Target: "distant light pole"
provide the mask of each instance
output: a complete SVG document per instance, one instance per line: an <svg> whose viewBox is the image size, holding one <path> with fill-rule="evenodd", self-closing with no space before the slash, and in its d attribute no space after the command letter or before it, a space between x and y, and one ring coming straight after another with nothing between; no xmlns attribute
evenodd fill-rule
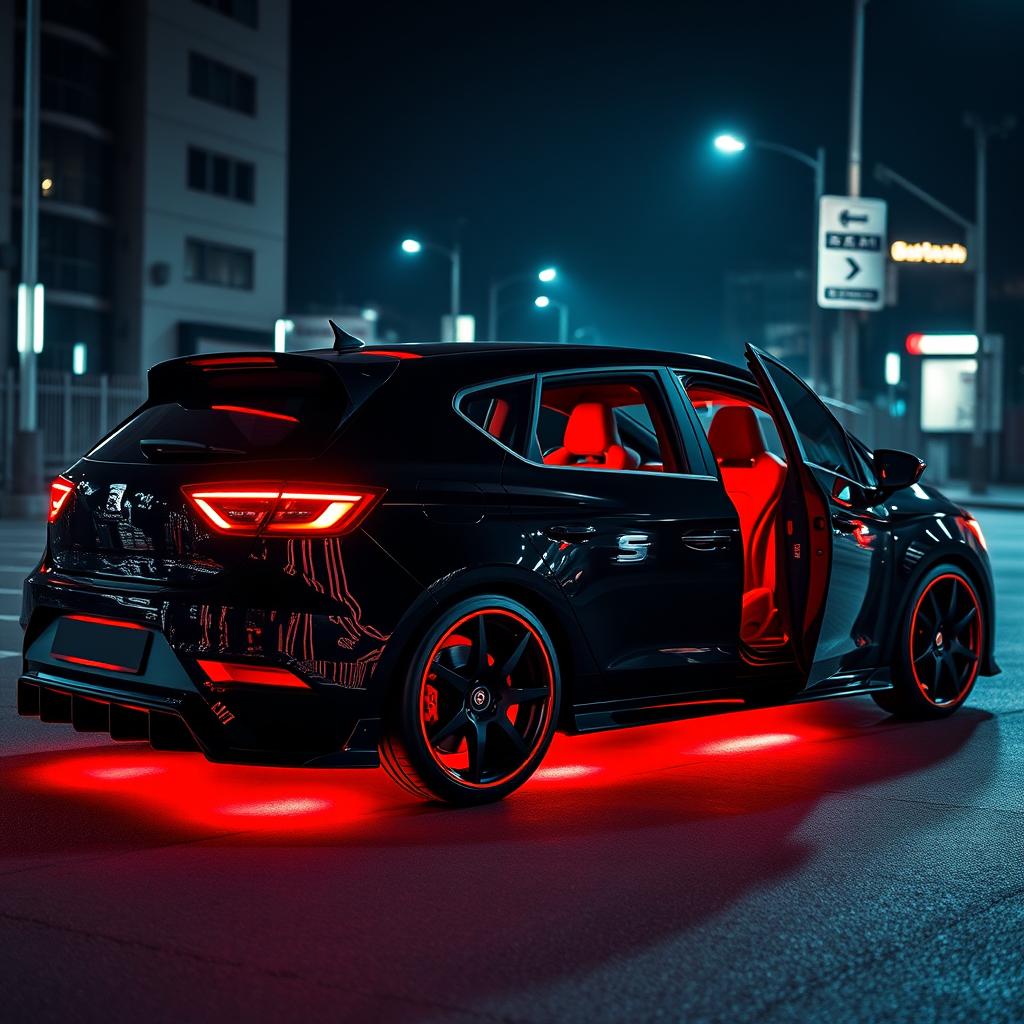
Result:
<svg viewBox="0 0 1024 1024"><path fill-rule="evenodd" d="M824 147L818 146L814 156L789 146L765 140L754 139L749 146L784 155L809 167L813 171L814 201L812 221L813 232L810 271L811 299L809 319L809 374L815 390L821 390L824 381L822 353L823 345L821 334L821 311L817 301L817 265L819 201L825 190L826 155ZM714 147L725 156L733 156L743 152L749 145L741 138L729 133L723 133L714 138Z"/></svg>
<svg viewBox="0 0 1024 1024"><path fill-rule="evenodd" d="M534 305L539 309L555 308L559 315L559 343L567 343L569 334L569 308L567 304L544 295L535 297Z"/></svg>
<svg viewBox="0 0 1024 1024"><path fill-rule="evenodd" d="M550 283L557 279L558 273L556 267L548 266L537 272L524 272L508 276L491 283L489 294L488 340L498 340L497 330L500 311L498 303L500 293L505 287L519 282L536 279L543 283Z"/></svg>
<svg viewBox="0 0 1024 1024"><path fill-rule="evenodd" d="M19 359L18 437L15 444L12 471L13 491L17 501L26 502L25 508L16 508L16 514L30 514L32 498L42 494L43 484L42 436L38 429L37 384L37 361L44 342L44 289L38 278L38 206L40 190L39 167L39 108L40 0L26 0L25 16L23 143L21 273L17 293L17 344Z"/></svg>
<svg viewBox="0 0 1024 1024"><path fill-rule="evenodd" d="M458 241L450 249L431 242L425 242L412 238L407 238L402 241L401 246L402 251L410 255L417 255L425 249L440 252L450 260L451 267L450 280L450 338L445 340L457 341L458 337L458 321L460 310L461 267L461 247Z"/></svg>

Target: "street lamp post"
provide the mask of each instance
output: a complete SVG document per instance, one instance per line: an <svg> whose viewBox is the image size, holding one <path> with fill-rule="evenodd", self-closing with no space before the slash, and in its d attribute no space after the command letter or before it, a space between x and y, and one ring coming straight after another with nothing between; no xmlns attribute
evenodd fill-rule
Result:
<svg viewBox="0 0 1024 1024"><path fill-rule="evenodd" d="M540 295L534 299L535 306L539 309L555 308L559 316L559 343L563 344L567 343L569 334L569 308L567 304L544 295Z"/></svg>
<svg viewBox="0 0 1024 1024"><path fill-rule="evenodd" d="M15 508L16 514L30 513L33 499L38 499L43 487L43 464L42 437L38 429L37 384L37 361L43 345L44 292L38 280L38 206L40 190L39 167L39 81L40 21L39 0L27 0L25 11L25 38L22 203L21 275L17 300L19 373L18 431L15 445L12 471L14 500L26 506Z"/></svg>
<svg viewBox="0 0 1024 1024"><path fill-rule="evenodd" d="M977 367L975 375L975 411L969 471L969 483L971 494L984 494L987 488L989 456L985 437L989 403L992 397L994 387L985 336L987 329L987 148L989 138L993 136L1004 138L1016 126L1013 117L1006 117L995 123L987 122L977 115L969 114L965 118L965 125L974 132L976 167L975 232L973 240L975 256L974 326L978 339Z"/></svg>
<svg viewBox="0 0 1024 1024"><path fill-rule="evenodd" d="M824 147L817 147L814 156L787 145L759 139L754 139L749 146L776 153L793 159L810 168L813 173L814 203L812 222L813 231L810 268L811 300L809 316L809 374L814 388L819 391L824 380L822 353L821 311L817 301L817 276L816 271L818 240L818 212L825 185L826 156ZM714 139L715 148L725 155L734 155L742 152L748 147L745 141L731 134L721 134Z"/></svg>
<svg viewBox="0 0 1024 1024"><path fill-rule="evenodd" d="M449 259L451 265L450 278L450 324L449 328L451 336L449 340L454 341L458 340L458 320L460 311L461 291L461 247L459 241L449 248L430 242L425 242L412 238L407 238L401 242L401 249L407 254L415 255L426 249L441 253Z"/></svg>
<svg viewBox="0 0 1024 1024"><path fill-rule="evenodd" d="M505 287L520 282L536 279L543 283L549 283L557 279L557 269L553 267L546 267L536 273L532 272L524 272L508 276L492 282L489 291L488 339L494 341L498 340L497 330L500 311L498 303L500 293Z"/></svg>

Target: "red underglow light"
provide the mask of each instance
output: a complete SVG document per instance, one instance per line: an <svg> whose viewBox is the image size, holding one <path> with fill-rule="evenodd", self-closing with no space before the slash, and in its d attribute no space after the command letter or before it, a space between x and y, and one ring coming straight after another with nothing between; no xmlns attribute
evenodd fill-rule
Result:
<svg viewBox="0 0 1024 1024"><path fill-rule="evenodd" d="M547 767L541 767L532 778L537 781L550 782L584 778L598 773L601 769L596 766L588 765L569 764L565 765L554 765Z"/></svg>
<svg viewBox="0 0 1024 1024"><path fill-rule="evenodd" d="M140 630L146 629L143 625L129 621L97 616L82 614L72 614L64 617L73 620L87 622L120 628Z"/></svg>
<svg viewBox="0 0 1024 1024"><path fill-rule="evenodd" d="M86 773L97 779L116 781L155 776L163 773L166 769L153 765L144 766L130 766L119 768L104 768L92 769Z"/></svg>
<svg viewBox="0 0 1024 1024"><path fill-rule="evenodd" d="M287 414L247 407L221 404L211 406L211 410L247 415L292 423L299 423L298 418Z"/></svg>
<svg viewBox="0 0 1024 1024"><path fill-rule="evenodd" d="M886 715L864 699L737 712L628 730L556 736L537 774L494 815L470 811L460 816L457 843L492 842L497 821L502 834L535 840L540 827L551 835L604 833L609 830L743 814L791 802L793 794L747 783L764 773L798 778L825 794L884 775L902 741L890 730L874 728ZM104 835L134 844L141 830L182 839L220 835L225 843L257 845L320 837L331 844L452 842L450 815L432 815L379 771L337 771L214 764L200 754L148 751L135 744L114 744L85 751L49 751L12 765L5 777L5 789L30 801L71 793ZM870 756L849 760L847 740L867 750Z"/></svg>
<svg viewBox="0 0 1024 1024"><path fill-rule="evenodd" d="M330 808L330 802L322 799L297 797L252 803L233 804L220 808L225 815L251 817L294 817L322 812Z"/></svg>
<svg viewBox="0 0 1024 1024"><path fill-rule="evenodd" d="M800 737L787 733L766 733L755 735L732 737L709 743L700 748L698 752L704 754L737 754L763 750L787 745L798 742Z"/></svg>
<svg viewBox="0 0 1024 1024"><path fill-rule="evenodd" d="M48 522L53 523L59 518L62 511L74 491L74 483L59 474L52 482L50 486L50 492L48 516Z"/></svg>
<svg viewBox="0 0 1024 1024"><path fill-rule="evenodd" d="M361 354L395 358L400 360L409 359L418 359L423 357L421 353L412 352L400 350L372 349L363 349Z"/></svg>
<svg viewBox="0 0 1024 1024"><path fill-rule="evenodd" d="M308 685L299 677L287 669L274 666L255 665L207 660L197 660L198 666L211 682L223 684L263 685L288 688L309 689Z"/></svg>

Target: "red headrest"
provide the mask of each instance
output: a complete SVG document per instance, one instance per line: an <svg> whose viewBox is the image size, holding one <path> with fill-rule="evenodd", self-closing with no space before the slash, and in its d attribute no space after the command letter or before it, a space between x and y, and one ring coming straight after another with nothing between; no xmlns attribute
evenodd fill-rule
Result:
<svg viewBox="0 0 1024 1024"><path fill-rule="evenodd" d="M714 416L709 432L709 442L716 459L720 465L748 465L765 453L765 442L753 408L741 405L723 406Z"/></svg>
<svg viewBox="0 0 1024 1024"><path fill-rule="evenodd" d="M564 437L564 447L574 454L589 456L603 455L611 446L620 444L619 436L612 409L599 402L584 402L576 405L573 409L567 424Z"/></svg>

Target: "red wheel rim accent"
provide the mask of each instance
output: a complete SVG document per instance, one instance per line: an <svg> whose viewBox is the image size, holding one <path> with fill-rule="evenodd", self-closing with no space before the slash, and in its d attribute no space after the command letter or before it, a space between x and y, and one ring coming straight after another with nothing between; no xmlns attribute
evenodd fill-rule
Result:
<svg viewBox="0 0 1024 1024"><path fill-rule="evenodd" d="M981 606L976 593L965 578L955 573L945 573L930 581L917 600L911 617L908 651L913 678L923 697L935 707L951 707L962 702L973 685L979 669L984 635Z"/></svg>
<svg viewBox="0 0 1024 1024"><path fill-rule="evenodd" d="M417 695L419 726L427 750L437 766L453 781L473 789L489 789L504 784L535 756L547 736L554 705L554 668L548 649L537 628L517 613L497 607L473 611L449 626L430 652Z"/></svg>

